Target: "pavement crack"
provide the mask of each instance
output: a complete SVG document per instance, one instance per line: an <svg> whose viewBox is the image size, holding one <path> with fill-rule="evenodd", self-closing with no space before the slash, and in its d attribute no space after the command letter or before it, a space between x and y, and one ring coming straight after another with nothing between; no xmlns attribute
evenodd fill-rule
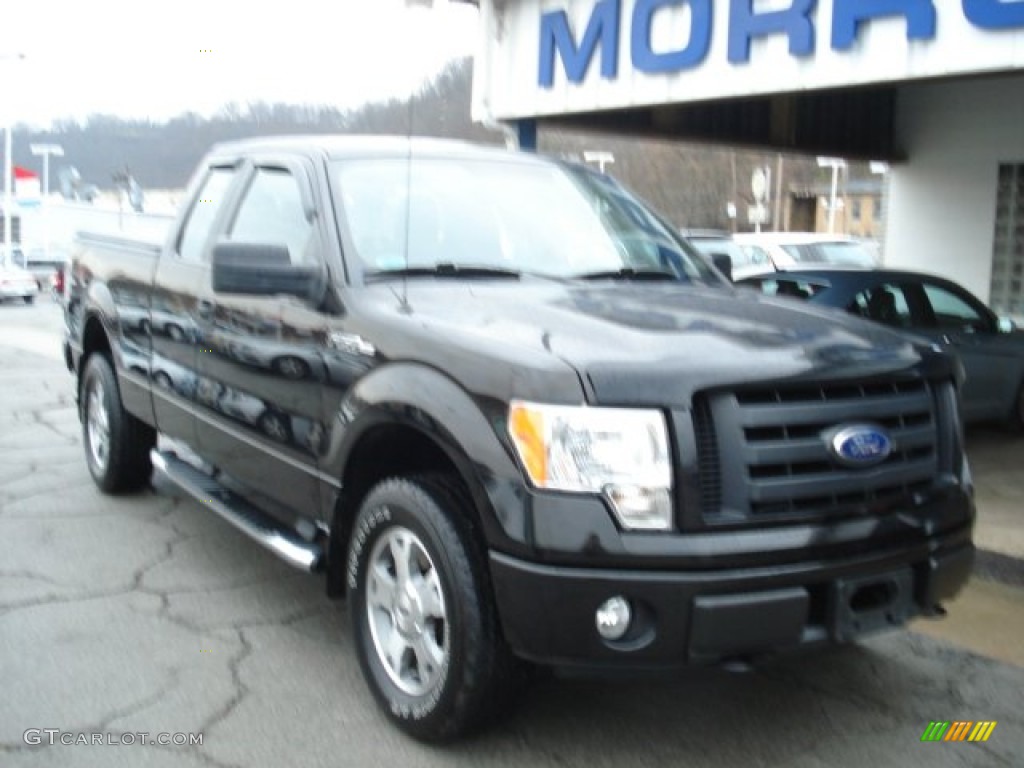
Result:
<svg viewBox="0 0 1024 768"><path fill-rule="evenodd" d="M133 574L131 589L146 592L152 594L163 594L163 591L145 587L142 583L147 573L172 559L175 554L175 547L193 537L185 533L171 528L176 533L174 537L165 542L164 551L151 560L139 566Z"/></svg>
<svg viewBox="0 0 1024 768"><path fill-rule="evenodd" d="M63 585L47 576L27 570L6 570L0 569L0 578L21 579L25 579L42 582L50 585L59 587Z"/></svg>
<svg viewBox="0 0 1024 768"><path fill-rule="evenodd" d="M221 629L228 628L237 630L266 628L267 627L289 627L309 619L324 615L330 612L332 606L328 603L322 606L317 606L300 610L280 618L272 619L260 619L236 621L222 626L213 625L210 629Z"/></svg>
<svg viewBox="0 0 1024 768"><path fill-rule="evenodd" d="M90 732L107 733L107 732L120 734L126 732L111 728L112 724L119 720L146 710L169 694L178 685L180 678L177 670L171 670L169 681L154 693L143 697L137 701L115 710L101 719L98 725L85 729Z"/></svg>
<svg viewBox="0 0 1024 768"><path fill-rule="evenodd" d="M77 593L69 595L55 595L51 594L28 600L0 605L0 619L19 610L44 606L68 604L121 596L130 593L132 589L123 587L119 587L114 589Z"/></svg>
<svg viewBox="0 0 1024 768"><path fill-rule="evenodd" d="M233 695L223 707L201 724L197 731L205 734L230 717L247 697L249 693L249 688L241 678L240 670L241 664L253 653L253 648L242 628L236 630L241 647L239 651L234 654L228 662L228 667L234 689Z"/></svg>
<svg viewBox="0 0 1024 768"><path fill-rule="evenodd" d="M3 495L7 501L13 501L19 502L29 501L41 497L53 496L54 492L52 488L28 493L4 491ZM90 481L84 480L82 482L70 484L62 487L67 490L74 488L90 488L94 484ZM62 515L61 518L75 517L77 515ZM106 512L102 515L109 515L114 514L117 512ZM47 519L55 519L59 516L48 516ZM16 479L19 480L24 479L21 477Z"/></svg>
<svg viewBox="0 0 1024 768"><path fill-rule="evenodd" d="M5 754L17 754L40 751L51 747L49 743L44 743L37 745L31 745L14 743L0 742L0 755Z"/></svg>
<svg viewBox="0 0 1024 768"><path fill-rule="evenodd" d="M32 411L33 423L46 428L61 438L69 444L73 445L79 443L78 435L70 436L66 433L61 431L57 426L45 420L41 411Z"/></svg>

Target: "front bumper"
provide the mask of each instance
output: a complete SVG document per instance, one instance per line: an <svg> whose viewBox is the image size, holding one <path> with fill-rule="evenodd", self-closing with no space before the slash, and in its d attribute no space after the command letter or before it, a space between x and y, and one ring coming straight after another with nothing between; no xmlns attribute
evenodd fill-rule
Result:
<svg viewBox="0 0 1024 768"><path fill-rule="evenodd" d="M491 551L490 567L504 633L513 651L519 656L545 664L607 669L677 667L843 642L869 632L900 626L915 615L932 613L941 602L954 596L968 580L975 552L966 529L941 541L934 539L910 549L841 559L754 568L673 572L583 568L538 565ZM603 640L596 630L595 612L606 599L618 595L628 598L633 610L633 625L620 641Z"/></svg>

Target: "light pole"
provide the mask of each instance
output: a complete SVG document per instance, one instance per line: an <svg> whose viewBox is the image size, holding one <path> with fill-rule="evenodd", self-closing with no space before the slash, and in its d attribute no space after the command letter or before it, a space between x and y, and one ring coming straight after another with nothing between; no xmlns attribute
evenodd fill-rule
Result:
<svg viewBox="0 0 1024 768"><path fill-rule="evenodd" d="M12 199L11 201L13 168L12 157L12 117L10 111L5 111L4 115L5 121L5 144L3 216L4 230L4 257L9 263L12 258L12 222L11 215ZM8 54L0 54L0 61L19 61L25 58L23 53L12 53Z"/></svg>
<svg viewBox="0 0 1024 768"><path fill-rule="evenodd" d="M819 157L816 158L818 166L824 168L831 167L832 171L831 188L831 192L828 207L828 234L834 233L835 219L835 213L837 206L838 178L839 168L846 168L846 163L842 158L826 157Z"/></svg>
<svg viewBox="0 0 1024 768"><path fill-rule="evenodd" d="M29 148L33 156L43 156L43 176L42 195L43 217L45 233L44 244L45 259L49 261L50 232L49 217L49 162L51 156L64 157L64 150L61 145L52 143L32 143Z"/></svg>

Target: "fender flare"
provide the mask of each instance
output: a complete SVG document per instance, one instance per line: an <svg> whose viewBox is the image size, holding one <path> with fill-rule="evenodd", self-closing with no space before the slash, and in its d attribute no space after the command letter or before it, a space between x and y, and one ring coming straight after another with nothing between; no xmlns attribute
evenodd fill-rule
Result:
<svg viewBox="0 0 1024 768"><path fill-rule="evenodd" d="M527 546L531 538L526 505L521 492L522 474L508 444L499 437L504 428L504 407L498 402L489 410L443 372L422 364L404 362L383 365L366 374L344 397L333 419L322 461L323 470L332 477L342 479L352 455L366 435L380 426L403 426L417 431L440 449L454 466L467 486L479 516L479 523L489 546L503 541L505 549Z"/></svg>

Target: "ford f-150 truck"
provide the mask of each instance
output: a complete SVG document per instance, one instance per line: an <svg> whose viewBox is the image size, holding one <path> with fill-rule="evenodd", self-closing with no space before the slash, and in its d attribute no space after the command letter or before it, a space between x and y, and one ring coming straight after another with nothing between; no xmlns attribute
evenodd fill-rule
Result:
<svg viewBox="0 0 1024 768"><path fill-rule="evenodd" d="M737 290L659 217L616 182L589 169L527 153L418 139L324 137L257 140L216 146L202 162L164 246L83 234L72 263L67 298L66 364L76 376L86 462L100 489L117 493L145 487L154 469L298 568L324 572L328 594L348 597L355 648L368 685L390 719L419 739L455 738L499 711L520 670L530 664L592 671L650 670L709 663L743 664L768 654L842 642L925 615L939 615L971 572L974 508L958 413L961 367L937 349L847 315Z"/></svg>

